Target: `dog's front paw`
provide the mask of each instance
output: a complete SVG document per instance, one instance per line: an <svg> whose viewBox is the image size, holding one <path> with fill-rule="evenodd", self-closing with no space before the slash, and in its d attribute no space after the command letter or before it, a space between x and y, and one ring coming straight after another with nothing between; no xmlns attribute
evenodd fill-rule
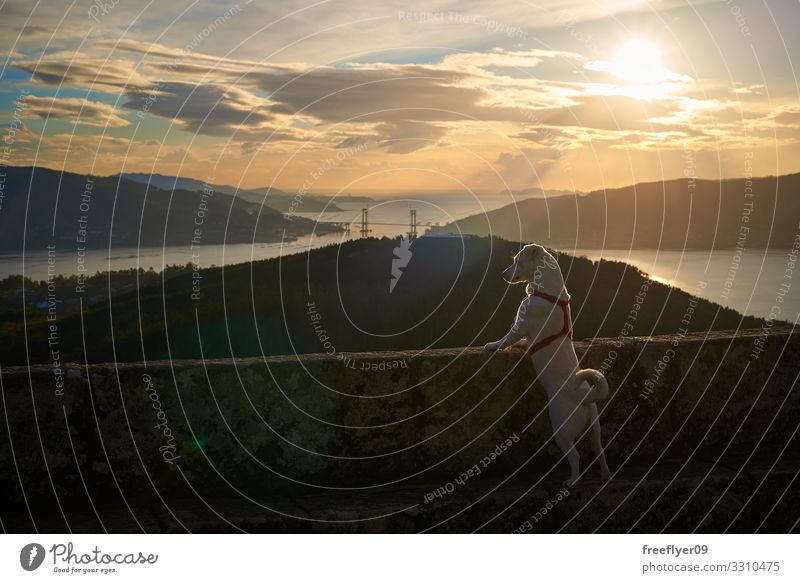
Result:
<svg viewBox="0 0 800 583"><path fill-rule="evenodd" d="M496 351L499 347L499 344L496 342L491 342L484 345L483 350L487 352L492 352Z"/></svg>

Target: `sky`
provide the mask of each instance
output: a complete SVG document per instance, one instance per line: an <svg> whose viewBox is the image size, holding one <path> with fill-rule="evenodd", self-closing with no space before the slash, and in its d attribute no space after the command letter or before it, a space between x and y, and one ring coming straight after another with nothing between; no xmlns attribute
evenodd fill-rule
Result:
<svg viewBox="0 0 800 583"><path fill-rule="evenodd" d="M586 191L682 177L719 179L800 172L800 90L797 78L800 52L800 4L796 0L707 2L611 0L491 1L238 1L0 1L0 162L10 165L35 165L95 175L153 171L246 188L272 186L289 191L380 192L431 190L500 192L530 189Z"/></svg>

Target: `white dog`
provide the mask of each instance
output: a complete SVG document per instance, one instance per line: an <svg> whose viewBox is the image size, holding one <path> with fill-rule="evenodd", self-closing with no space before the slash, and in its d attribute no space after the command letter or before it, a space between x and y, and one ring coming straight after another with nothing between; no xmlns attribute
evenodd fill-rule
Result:
<svg viewBox="0 0 800 583"><path fill-rule="evenodd" d="M601 443L601 430L596 402L605 399L609 391L607 382L602 372L592 369L579 369L579 362L572 344L572 333L569 298L561 271L554 257L540 245L527 245L514 257L514 263L503 272L503 278L510 283L527 282L527 296L520 305L516 319L509 333L502 339L485 345L484 350L493 351L508 347L527 337L528 353L538 374L538 380L548 395L548 409L556 444L565 453L570 465L571 477L565 484L574 485L579 479L579 455L575 446L576 441L588 428L591 447L598 459L603 482L611 477Z"/></svg>

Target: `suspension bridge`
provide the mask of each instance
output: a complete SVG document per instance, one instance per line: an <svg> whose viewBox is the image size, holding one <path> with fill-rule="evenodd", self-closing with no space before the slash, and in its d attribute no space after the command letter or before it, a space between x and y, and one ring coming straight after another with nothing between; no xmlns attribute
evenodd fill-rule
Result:
<svg viewBox="0 0 800 583"><path fill-rule="evenodd" d="M417 219L417 213L416 209L409 209L409 221L405 223L374 221L369 221L369 209L363 207L361 210L360 222L357 218L350 221L326 222L326 224L332 225L349 232L355 228L361 237L367 237L372 231L371 226L407 226L409 229L406 233L409 239L416 239L418 236L418 227L422 225ZM433 222L438 222L438 220L446 220L451 222L478 212L486 212L486 209L482 207L462 212L457 215L444 214L440 217L435 217L430 220L426 221L425 225L429 225Z"/></svg>

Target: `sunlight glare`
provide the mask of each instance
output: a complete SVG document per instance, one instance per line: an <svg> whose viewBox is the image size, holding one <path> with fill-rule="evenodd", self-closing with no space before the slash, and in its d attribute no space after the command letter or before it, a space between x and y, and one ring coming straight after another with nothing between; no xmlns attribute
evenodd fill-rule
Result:
<svg viewBox="0 0 800 583"><path fill-rule="evenodd" d="M669 76L669 72L664 69L661 58L661 53L655 45L643 39L634 39L622 46L612 62L612 73L624 80L635 83L655 83Z"/></svg>

